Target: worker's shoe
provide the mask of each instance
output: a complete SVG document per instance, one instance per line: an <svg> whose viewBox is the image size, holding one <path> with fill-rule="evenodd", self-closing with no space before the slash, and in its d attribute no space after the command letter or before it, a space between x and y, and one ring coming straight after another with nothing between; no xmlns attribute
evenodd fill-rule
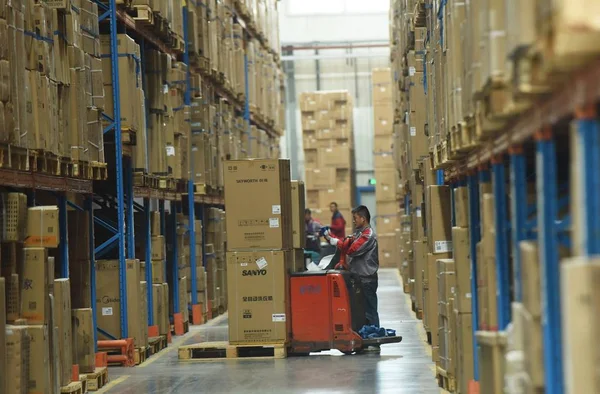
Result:
<svg viewBox="0 0 600 394"><path fill-rule="evenodd" d="M369 346L362 351L365 353L379 354L380 352L380 346L376 345L371 345L373 346Z"/></svg>

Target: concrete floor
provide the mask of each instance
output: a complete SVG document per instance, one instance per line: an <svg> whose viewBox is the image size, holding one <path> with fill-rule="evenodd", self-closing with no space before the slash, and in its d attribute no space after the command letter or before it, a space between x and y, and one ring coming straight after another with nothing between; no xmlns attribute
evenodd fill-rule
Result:
<svg viewBox="0 0 600 394"><path fill-rule="evenodd" d="M421 322L416 319L407 296L403 294L397 270L380 270L379 291L379 310L382 326L395 329L404 338L402 343L382 346L381 355L344 356L337 351L301 358L290 358L283 360L257 360L210 362L177 362L177 346L186 344L227 339L227 316L220 317L201 327L195 327L183 337L175 339L170 347L136 368L110 368L109 375L111 382L99 392L113 394L138 394L143 393L166 394L219 393L329 393L359 393L430 394L443 392L438 388L435 378L435 367L431 360L431 350L426 344L425 335Z"/></svg>

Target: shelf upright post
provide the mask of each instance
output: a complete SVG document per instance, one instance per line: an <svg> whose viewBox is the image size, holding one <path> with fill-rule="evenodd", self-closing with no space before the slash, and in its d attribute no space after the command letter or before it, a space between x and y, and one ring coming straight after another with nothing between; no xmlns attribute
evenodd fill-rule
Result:
<svg viewBox="0 0 600 394"><path fill-rule="evenodd" d="M495 237L495 253L497 292L498 314L498 330L502 331L506 329L511 319L510 292L509 261L508 250L507 227L506 222L507 212L506 179L504 158L501 156L492 158L492 166L493 180L492 184L494 197L495 219L496 228Z"/></svg>
<svg viewBox="0 0 600 394"><path fill-rule="evenodd" d="M127 248L126 250L128 259L135 259L135 242L134 207L133 177L133 166L131 158L124 158L124 187L126 191L125 195L126 213L126 227L125 225L127 240Z"/></svg>
<svg viewBox="0 0 600 394"><path fill-rule="evenodd" d="M572 243L583 248L578 254L589 256L600 254L600 223L597 219L600 215L600 180L597 175L598 168L600 168L600 130L594 105L591 105L576 112L577 142L579 146L578 151L582 153L581 163L579 172L581 189L579 190L580 200L573 203L583 204L579 210L582 214L575 222L580 224L581 228L580 232L582 239Z"/></svg>
<svg viewBox="0 0 600 394"><path fill-rule="evenodd" d="M60 243L59 247L60 253L60 268L61 278L69 278L69 274L68 233L68 224L67 199L65 193L61 193L57 195L57 200L59 212L59 235Z"/></svg>
<svg viewBox="0 0 600 394"><path fill-rule="evenodd" d="M151 252L151 213L150 198L144 198L144 226L146 242L145 247L145 257L146 263L145 274L145 278L147 285L147 297L148 319L148 326L150 327L154 325L153 306L153 272Z"/></svg>
<svg viewBox="0 0 600 394"><path fill-rule="evenodd" d="M115 167L117 203L117 232L119 264L119 282L121 337L128 338L127 296L126 287L126 273L125 220L124 197L123 166L123 158L121 116L120 89L120 83L118 57L117 32L117 9L116 0L109 0L108 5L108 17L110 25L110 53L112 85L114 102L113 103L114 136L115 140Z"/></svg>
<svg viewBox="0 0 600 394"><path fill-rule="evenodd" d="M94 230L94 223L93 200L92 195L86 195L84 202L84 209L88 216L89 245L90 261L90 273L91 303L93 327L97 327L96 304L96 296L97 292L96 287L95 253ZM93 329L93 339L96 353L98 351L97 346L97 330Z"/></svg>
<svg viewBox="0 0 600 394"><path fill-rule="evenodd" d="M172 247L172 274L173 282L171 287L173 296L173 310L174 314L180 313L179 301L178 262L178 257L179 253L178 249L177 228L178 223L177 221L178 203L175 201L171 201L171 213L170 217L171 221L171 228L173 244Z"/></svg>
<svg viewBox="0 0 600 394"><path fill-rule="evenodd" d="M161 235L165 236L166 238L166 221L165 204L165 200L159 200L159 205L160 225L160 229ZM163 274L165 278L168 277L167 272L167 265L163 263L164 269L164 270Z"/></svg>
<svg viewBox="0 0 600 394"><path fill-rule="evenodd" d="M560 279L557 228L556 224L557 214L557 186L556 173L557 165L556 161L555 142L553 138L551 127L546 127L536 134L536 157L538 221L539 242L541 271L542 303L542 315L545 379L547 394L560 394L564 392L562 360L562 340L560 296Z"/></svg>
<svg viewBox="0 0 600 394"><path fill-rule="evenodd" d="M193 178L194 170L194 155L190 155L189 163L190 167L188 183L188 207L189 229L188 233L190 248L190 255L189 260L190 266L191 286L190 290L191 294L191 306L198 304L197 295L197 277L195 231L195 212L194 189L194 182ZM186 80L185 103L186 106L191 106L191 92L190 69L189 43L188 28L189 24L188 15L188 8L186 4L183 8L183 20L184 42L185 47L184 56L184 62L187 66Z"/></svg>
<svg viewBox="0 0 600 394"><path fill-rule="evenodd" d="M202 241L203 239L202 245L202 249L201 253L202 257L202 266L206 268L206 258L205 254L206 252L205 248L206 232L207 223L205 221L206 213L205 215L205 210L207 206L204 204L200 204L199 215L199 219L202 223Z"/></svg>
<svg viewBox="0 0 600 394"><path fill-rule="evenodd" d="M477 284L477 266L476 261L477 249L476 245L480 240L480 217L479 194L479 178L477 174L473 174L468 176L467 184L468 188L469 223L470 247L471 294L472 310L473 347L474 377L475 382L479 380L479 369L477 343L475 333L478 329L479 316Z"/></svg>
<svg viewBox="0 0 600 394"><path fill-rule="evenodd" d="M522 302L522 285L521 268L522 264L519 243L527 238L525 234L527 219L527 191L526 168L526 160L521 146L509 148L510 160L511 215L512 239L513 276L514 296L516 302Z"/></svg>

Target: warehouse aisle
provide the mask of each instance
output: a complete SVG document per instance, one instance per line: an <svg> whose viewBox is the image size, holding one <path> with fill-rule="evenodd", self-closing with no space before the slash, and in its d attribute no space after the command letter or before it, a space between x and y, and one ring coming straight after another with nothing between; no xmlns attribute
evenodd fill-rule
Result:
<svg viewBox="0 0 600 394"><path fill-rule="evenodd" d="M283 360L208 362L178 363L176 347L182 344L189 344L205 341L227 340L227 320L223 317L195 330L179 340L166 351L137 368L125 369L119 368L110 370L111 382L102 393L117 394L128 394L151 393L155 394L230 393L349 393L360 393L431 394L440 392L435 380L430 353L427 352L421 322L416 319L402 290L397 270L380 270L380 282L379 293L381 324L387 328L394 328L404 337L402 343L383 346L381 355L344 356L337 352Z"/></svg>

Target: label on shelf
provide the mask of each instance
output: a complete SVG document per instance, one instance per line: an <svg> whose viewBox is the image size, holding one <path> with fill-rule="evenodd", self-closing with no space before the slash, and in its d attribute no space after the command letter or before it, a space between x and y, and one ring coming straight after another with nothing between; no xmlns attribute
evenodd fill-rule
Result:
<svg viewBox="0 0 600 394"><path fill-rule="evenodd" d="M442 253L451 252L452 250L452 241L435 241L434 244L434 253Z"/></svg>
<svg viewBox="0 0 600 394"><path fill-rule="evenodd" d="M286 322L286 315L282 313L278 313L280 314L272 314L272 321L275 322Z"/></svg>
<svg viewBox="0 0 600 394"><path fill-rule="evenodd" d="M105 316L112 316L113 314L113 308L111 307L103 307L102 310L102 315Z"/></svg>

